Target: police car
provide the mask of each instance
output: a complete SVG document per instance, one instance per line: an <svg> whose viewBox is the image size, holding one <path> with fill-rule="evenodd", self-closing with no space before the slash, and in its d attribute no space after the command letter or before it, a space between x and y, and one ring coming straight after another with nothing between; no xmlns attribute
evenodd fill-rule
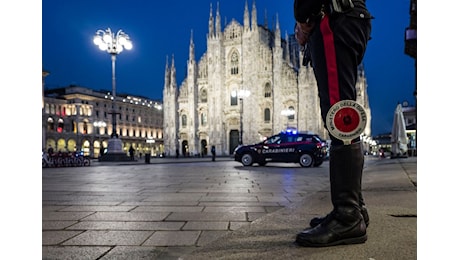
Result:
<svg viewBox="0 0 460 260"><path fill-rule="evenodd" d="M288 132L284 132L274 135L259 143L251 145L242 145L237 147L234 151L234 160L240 162L245 166L250 166L256 163L261 166L265 165L269 162L289 162L298 163L303 167L316 167L321 165L327 154L327 142L321 139L318 135L309 133L299 133L295 131Z"/></svg>

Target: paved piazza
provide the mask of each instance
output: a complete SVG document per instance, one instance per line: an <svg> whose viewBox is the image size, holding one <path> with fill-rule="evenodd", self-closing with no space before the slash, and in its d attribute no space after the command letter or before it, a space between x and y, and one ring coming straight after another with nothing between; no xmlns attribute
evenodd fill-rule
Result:
<svg viewBox="0 0 460 260"><path fill-rule="evenodd" d="M328 189L328 162L317 168L303 168L296 164L269 164L264 167L244 167L239 163L229 160L189 162L185 159L170 160L164 163L158 163L153 159L151 164L94 163L89 167L43 168L42 175L42 259L175 259L228 233L248 225L253 221L292 203L300 201L313 192Z"/></svg>

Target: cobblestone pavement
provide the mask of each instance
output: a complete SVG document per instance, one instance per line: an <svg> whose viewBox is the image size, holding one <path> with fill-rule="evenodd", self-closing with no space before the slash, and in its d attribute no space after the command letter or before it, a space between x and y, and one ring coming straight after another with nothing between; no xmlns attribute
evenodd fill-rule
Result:
<svg viewBox="0 0 460 260"><path fill-rule="evenodd" d="M205 160L183 163L181 159L167 163L157 163L145 164L141 162L124 164L110 163L94 163L89 167L53 168L43 168L42 177L42 259L175 259L237 229L244 228L256 219L305 199L308 195L327 188L329 184L328 179L328 161L318 168L302 168L297 164L269 164L264 167L244 167L240 164L231 160Z"/></svg>

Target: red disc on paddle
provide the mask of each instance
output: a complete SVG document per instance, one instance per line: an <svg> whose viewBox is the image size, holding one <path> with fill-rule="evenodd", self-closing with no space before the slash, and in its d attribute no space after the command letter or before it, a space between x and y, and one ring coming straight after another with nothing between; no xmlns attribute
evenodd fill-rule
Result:
<svg viewBox="0 0 460 260"><path fill-rule="evenodd" d="M353 139L359 137L364 131L366 127L367 122L367 118L365 109L359 104L353 100L343 100L334 104L329 110L326 117L326 126L330 134L336 138L342 140L346 144L350 144Z"/></svg>
<svg viewBox="0 0 460 260"><path fill-rule="evenodd" d="M360 121L360 117L358 113L355 109L348 107L341 107L336 113L334 119L334 124L337 129L342 132L346 133L354 131L358 126Z"/></svg>

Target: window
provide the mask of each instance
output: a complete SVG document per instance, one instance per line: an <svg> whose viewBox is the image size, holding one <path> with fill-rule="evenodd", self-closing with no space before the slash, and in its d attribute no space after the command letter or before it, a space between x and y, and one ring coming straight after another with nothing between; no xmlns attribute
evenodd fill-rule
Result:
<svg viewBox="0 0 460 260"><path fill-rule="evenodd" d="M48 131L54 131L54 121L50 116L47 121L47 127Z"/></svg>
<svg viewBox="0 0 460 260"><path fill-rule="evenodd" d="M230 69L231 75L235 75L239 73L239 60L237 52L236 51L231 54L231 60Z"/></svg>
<svg viewBox="0 0 460 260"><path fill-rule="evenodd" d="M83 122L83 134L88 134L88 126L87 122Z"/></svg>
<svg viewBox="0 0 460 260"><path fill-rule="evenodd" d="M266 123L270 122L270 110L269 108L265 108L264 113L264 122Z"/></svg>
<svg viewBox="0 0 460 260"><path fill-rule="evenodd" d="M200 95L201 103L207 103L207 93L206 89L202 89Z"/></svg>
<svg viewBox="0 0 460 260"><path fill-rule="evenodd" d="M272 93L272 89L270 85L270 83L266 83L265 87L264 88L264 97L266 98L270 98Z"/></svg>
<svg viewBox="0 0 460 260"><path fill-rule="evenodd" d="M237 93L236 91L232 91L231 93L231 97L230 104L232 106L236 106L238 103L237 99L238 101Z"/></svg>
<svg viewBox="0 0 460 260"><path fill-rule="evenodd" d="M187 119L186 115L182 115L182 120L181 124L182 122L182 127L186 127L187 125Z"/></svg>
<svg viewBox="0 0 460 260"><path fill-rule="evenodd" d="M201 125L204 126L207 124L207 116L205 112L204 111L201 115Z"/></svg>
<svg viewBox="0 0 460 260"><path fill-rule="evenodd" d="M64 126L64 122L62 118L59 118L58 121L57 128L57 132L62 133L63 131Z"/></svg>
<svg viewBox="0 0 460 260"><path fill-rule="evenodd" d="M288 115L288 120L294 120L294 116L295 114L294 110L295 111L293 106L289 106L288 110L293 112Z"/></svg>

